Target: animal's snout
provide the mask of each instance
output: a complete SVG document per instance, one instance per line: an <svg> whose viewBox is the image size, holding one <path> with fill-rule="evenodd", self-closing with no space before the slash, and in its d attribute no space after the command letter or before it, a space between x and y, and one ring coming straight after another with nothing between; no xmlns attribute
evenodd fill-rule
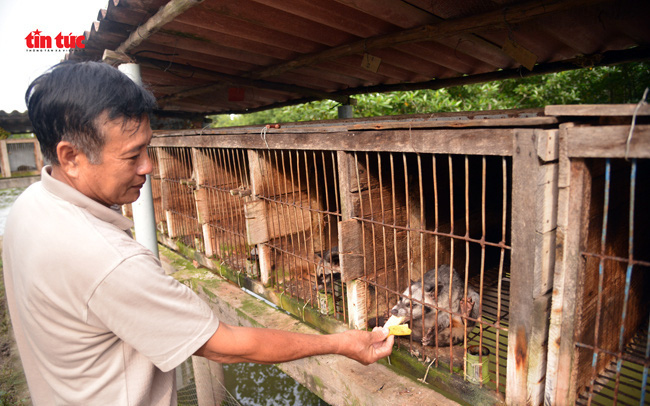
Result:
<svg viewBox="0 0 650 406"><path fill-rule="evenodd" d="M406 309L402 307L396 306L391 309L391 314L397 316L404 317L408 315L408 313Z"/></svg>

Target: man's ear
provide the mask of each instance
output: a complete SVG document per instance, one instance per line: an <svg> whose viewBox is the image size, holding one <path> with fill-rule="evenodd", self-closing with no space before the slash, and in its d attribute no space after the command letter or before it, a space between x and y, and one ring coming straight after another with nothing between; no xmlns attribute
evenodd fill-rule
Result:
<svg viewBox="0 0 650 406"><path fill-rule="evenodd" d="M77 149L74 145L67 141L60 141L57 145L57 155L59 162L60 167L67 175L72 177L76 177L78 173L80 160L81 156L83 153Z"/></svg>

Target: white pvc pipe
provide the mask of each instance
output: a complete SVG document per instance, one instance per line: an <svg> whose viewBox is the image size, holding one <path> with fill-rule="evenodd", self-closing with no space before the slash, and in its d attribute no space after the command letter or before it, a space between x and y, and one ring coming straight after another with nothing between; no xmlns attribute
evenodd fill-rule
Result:
<svg viewBox="0 0 650 406"><path fill-rule="evenodd" d="M151 181L150 175L146 175L146 181L141 189L139 198L132 204L135 235L136 240L153 252L156 257L159 257L158 245L156 231L155 215L153 201ZM127 64L122 64L117 68L127 75L138 85L142 85L139 65L129 63Z"/></svg>

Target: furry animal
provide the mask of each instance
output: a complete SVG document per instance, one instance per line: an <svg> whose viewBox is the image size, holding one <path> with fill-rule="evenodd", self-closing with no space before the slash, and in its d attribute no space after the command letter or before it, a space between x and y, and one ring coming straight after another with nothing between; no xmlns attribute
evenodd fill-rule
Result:
<svg viewBox="0 0 650 406"><path fill-rule="evenodd" d="M331 290L331 286L332 278L336 279L340 279L340 267L338 246L334 246L329 250L325 252L322 256L317 251L316 255L321 258L316 269L316 290L325 290L326 285L328 290Z"/></svg>
<svg viewBox="0 0 650 406"><path fill-rule="evenodd" d="M451 337L452 346L463 342L465 330L463 316L468 316L475 319L479 317L479 294L469 285L465 301L464 284L457 272L451 269L449 265L441 265L438 270L438 278L436 282L435 269L429 270L424 276L423 281L413 282L411 286L404 291L403 296L391 310L391 314L409 318L411 327L413 340L421 340L423 345L435 345L437 334L439 346L448 346ZM474 327L475 322L471 320L466 320L468 333ZM423 292L425 307L414 300L422 301ZM450 272L452 276L451 285L451 307L450 304ZM436 313L435 308L439 309L438 314L436 331ZM438 293L437 302L435 298L436 284ZM451 314L444 310L449 310L455 314ZM422 338L422 331L426 332ZM409 295L414 301L409 299Z"/></svg>

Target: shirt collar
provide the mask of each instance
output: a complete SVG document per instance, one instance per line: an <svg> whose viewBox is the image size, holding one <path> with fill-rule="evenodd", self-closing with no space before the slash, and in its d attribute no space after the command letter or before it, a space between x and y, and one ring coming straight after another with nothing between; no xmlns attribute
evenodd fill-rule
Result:
<svg viewBox="0 0 650 406"><path fill-rule="evenodd" d="M71 186L56 179L51 176L52 167L48 165L43 167L41 174L41 181L45 189L52 194L74 205L86 210L91 214L99 219L112 224L123 230L128 231L133 227L133 222L121 214L121 206L116 205L109 208L88 197Z"/></svg>

